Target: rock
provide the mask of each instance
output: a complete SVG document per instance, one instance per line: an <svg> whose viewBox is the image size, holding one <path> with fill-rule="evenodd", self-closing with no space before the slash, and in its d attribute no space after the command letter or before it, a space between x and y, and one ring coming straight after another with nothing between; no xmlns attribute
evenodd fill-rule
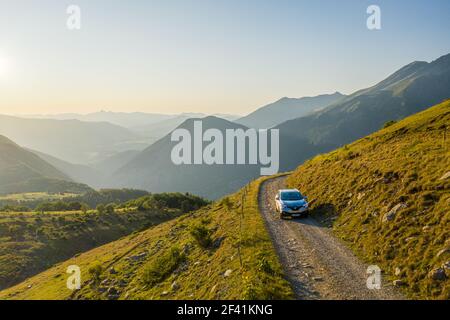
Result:
<svg viewBox="0 0 450 320"><path fill-rule="evenodd" d="M434 280L441 281L446 280L447 276L446 277L445 270L442 268L436 268L438 269L433 269L433 270L429 272L429 277Z"/></svg>
<svg viewBox="0 0 450 320"><path fill-rule="evenodd" d="M228 277L232 274L232 270L230 269L228 269L228 271L227 269L223 275L224 277Z"/></svg>
<svg viewBox="0 0 450 320"><path fill-rule="evenodd" d="M188 244L184 245L182 252L186 255L188 255L192 248L192 246L189 242Z"/></svg>
<svg viewBox="0 0 450 320"><path fill-rule="evenodd" d="M119 280L117 284L119 287L123 288L127 286L127 282L123 280Z"/></svg>
<svg viewBox="0 0 450 320"><path fill-rule="evenodd" d="M445 248L441 250L437 253L437 254L438 259L439 257L445 254L450 253L450 247L446 248Z"/></svg>
<svg viewBox="0 0 450 320"><path fill-rule="evenodd" d="M197 261L192 265L196 266L201 264L199 263L201 262Z"/></svg>
<svg viewBox="0 0 450 320"><path fill-rule="evenodd" d="M422 229L423 232L427 232L431 230L431 227L427 225L428 226L424 226Z"/></svg>
<svg viewBox="0 0 450 320"><path fill-rule="evenodd" d="M117 288L113 287L109 287L107 291L108 294L113 295L118 295L120 292Z"/></svg>
<svg viewBox="0 0 450 320"><path fill-rule="evenodd" d="M400 203L395 206L388 212L384 215L382 221L383 223L394 220L397 213L400 210L407 207L408 206L404 203Z"/></svg>
<svg viewBox="0 0 450 320"><path fill-rule="evenodd" d="M144 252L140 253L140 254L128 257L127 259L133 261L138 261L142 260L147 256L147 252Z"/></svg>
<svg viewBox="0 0 450 320"><path fill-rule="evenodd" d="M28 289L31 289L32 287L31 283L30 285L27 286Z"/></svg>
<svg viewBox="0 0 450 320"><path fill-rule="evenodd" d="M225 237L220 237L214 241L212 245L214 249L215 248L219 248L222 244L223 240L224 242Z"/></svg>
<svg viewBox="0 0 450 320"><path fill-rule="evenodd" d="M450 270L450 261L446 261L448 262L445 262L442 266L443 269L446 270Z"/></svg>
<svg viewBox="0 0 450 320"><path fill-rule="evenodd" d="M445 180L449 178L450 178L450 171L446 173L438 180Z"/></svg>
<svg viewBox="0 0 450 320"><path fill-rule="evenodd" d="M324 279L321 277L317 277L319 276L311 278L315 281L321 281Z"/></svg>
<svg viewBox="0 0 450 320"><path fill-rule="evenodd" d="M365 193L358 193L357 198L357 200L361 200L365 195Z"/></svg>
<svg viewBox="0 0 450 320"><path fill-rule="evenodd" d="M107 300L115 300L119 299L120 295L116 294L109 294L107 298L109 299Z"/></svg>
<svg viewBox="0 0 450 320"><path fill-rule="evenodd" d="M401 272L401 269L398 267L396 267L395 270L394 274L396 275L394 276L400 276Z"/></svg>
<svg viewBox="0 0 450 320"><path fill-rule="evenodd" d="M110 284L111 280L107 279L103 280L100 284L102 286L108 286Z"/></svg>
<svg viewBox="0 0 450 320"><path fill-rule="evenodd" d="M112 274L117 274L118 272L113 268L115 267L111 267L109 271L111 275Z"/></svg>
<svg viewBox="0 0 450 320"><path fill-rule="evenodd" d="M400 287L405 285L406 283L402 280L398 279L393 281L393 285L396 287Z"/></svg>
<svg viewBox="0 0 450 320"><path fill-rule="evenodd" d="M171 289L172 291L176 291L181 288L180 287L180 286L175 280L171 285Z"/></svg>
<svg viewBox="0 0 450 320"><path fill-rule="evenodd" d="M214 293L217 287L217 284L213 286L210 291L212 293Z"/></svg>
<svg viewBox="0 0 450 320"><path fill-rule="evenodd" d="M170 293L167 291L163 291L161 294L161 296L166 296Z"/></svg>

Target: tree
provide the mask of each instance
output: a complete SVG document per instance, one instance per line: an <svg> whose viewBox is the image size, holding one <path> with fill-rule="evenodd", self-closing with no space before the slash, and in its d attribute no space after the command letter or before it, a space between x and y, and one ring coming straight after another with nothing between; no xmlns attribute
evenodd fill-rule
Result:
<svg viewBox="0 0 450 320"><path fill-rule="evenodd" d="M98 212L98 213L102 214L105 213L105 206L103 204L99 204L96 209Z"/></svg>

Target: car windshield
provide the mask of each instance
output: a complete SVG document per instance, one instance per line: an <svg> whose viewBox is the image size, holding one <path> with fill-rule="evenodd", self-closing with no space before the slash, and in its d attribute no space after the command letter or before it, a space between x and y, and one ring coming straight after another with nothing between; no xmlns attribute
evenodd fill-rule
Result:
<svg viewBox="0 0 450 320"><path fill-rule="evenodd" d="M302 200L303 198L303 197L300 192L296 192L292 191L293 192L282 192L281 195L281 200L290 201Z"/></svg>

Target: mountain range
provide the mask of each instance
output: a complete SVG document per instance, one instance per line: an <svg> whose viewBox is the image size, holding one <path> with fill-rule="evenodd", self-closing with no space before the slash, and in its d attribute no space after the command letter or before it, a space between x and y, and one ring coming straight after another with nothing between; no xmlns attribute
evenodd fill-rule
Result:
<svg viewBox="0 0 450 320"><path fill-rule="evenodd" d="M301 117L320 110L340 100L345 96L338 92L337 93L321 95L313 97L293 98L285 97L275 102L260 108L246 116L234 121L251 128L264 129L270 128L289 120Z"/></svg>
<svg viewBox="0 0 450 320"><path fill-rule="evenodd" d="M135 150L144 149L148 144L145 138L139 136L127 129L107 122L85 122L77 120L28 119L2 115L0 115L0 134L4 135L18 144L24 147L42 152L66 161L78 164L87 164L93 162L98 161L118 152L133 149Z"/></svg>
<svg viewBox="0 0 450 320"><path fill-rule="evenodd" d="M44 191L51 192L73 192L75 193L87 191L91 189L85 185L76 183L64 173L43 160L38 156L33 153L22 148L4 136L0 136L0 193L15 193Z"/></svg>
<svg viewBox="0 0 450 320"><path fill-rule="evenodd" d="M432 62L414 62L402 68L373 87L361 90L349 96L343 96L337 93L331 96L311 98L315 100L337 101L323 109L309 114L305 116L284 122L274 127L280 131L280 171L290 171L306 160L318 154L327 152L378 130L388 121L399 120L440 102L450 97L450 54ZM224 195L238 188L260 175L254 166L228 165L224 166L190 165L174 166L170 159L170 151L174 145L168 135L143 151L112 176L112 182L120 185L152 191L164 191L171 190L196 193L213 199ZM241 128L245 130L246 126L211 117L203 119L204 128L217 128L222 131L228 128ZM285 106L282 102L262 110L270 109L272 114L278 107L281 113ZM192 120L187 120L178 128L187 128L192 132ZM266 127L268 122L264 120L260 125L254 123L254 127Z"/></svg>
<svg viewBox="0 0 450 320"><path fill-rule="evenodd" d="M178 115L160 120L143 126L135 126L130 129L106 122L89 122L77 120L28 119L0 115L0 132L16 143L30 150L36 150L36 154L70 179L97 187L127 187L145 189L152 192L173 191L190 192L213 199L234 191L260 175L259 165L174 165L169 156L175 143L170 140L170 132L176 128L188 129L191 133L194 119L187 115ZM285 98L259 109L245 117L231 121L216 117L199 115L198 120L202 119L204 129L215 128L222 132L228 129L269 128L278 129L280 134L280 171L292 170L309 158L342 146L378 130L387 122L400 120L410 115L423 110L450 97L450 53L432 62L414 62L405 66L374 86L360 90L348 96L339 93L296 99ZM99 113L104 116L119 117L113 113ZM134 119L132 115L126 125L135 124ZM100 119L98 114L90 119Z"/></svg>
<svg viewBox="0 0 450 320"><path fill-rule="evenodd" d="M126 186L134 188L150 190L152 192L162 192L171 191L188 192L214 199L240 188L259 174L259 165L175 165L171 160L171 149L178 143L171 141L170 133L140 153L124 166L112 175L110 182L114 187L122 187ZM193 135L194 120L202 120L204 131L212 128L217 129L225 135L225 129L240 129L247 130L247 127L216 117L212 116L200 119L188 119L177 128L188 130Z"/></svg>
<svg viewBox="0 0 450 320"><path fill-rule="evenodd" d="M387 122L400 120L410 115L426 109L449 98L450 98L450 53L430 63L424 62L414 62L402 68L373 87L361 90L337 102L323 110L304 117L290 120L275 127L280 130L280 156L282 170L291 170L307 159L317 154L329 151L358 139L379 129Z"/></svg>

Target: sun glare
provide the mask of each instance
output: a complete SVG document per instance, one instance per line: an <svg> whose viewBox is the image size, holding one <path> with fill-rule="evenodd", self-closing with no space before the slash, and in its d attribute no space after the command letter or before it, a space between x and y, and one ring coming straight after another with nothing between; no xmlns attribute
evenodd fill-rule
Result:
<svg viewBox="0 0 450 320"><path fill-rule="evenodd" d="M4 77L7 73L9 69L10 65L10 64L7 58L1 55L0 56L0 76Z"/></svg>

